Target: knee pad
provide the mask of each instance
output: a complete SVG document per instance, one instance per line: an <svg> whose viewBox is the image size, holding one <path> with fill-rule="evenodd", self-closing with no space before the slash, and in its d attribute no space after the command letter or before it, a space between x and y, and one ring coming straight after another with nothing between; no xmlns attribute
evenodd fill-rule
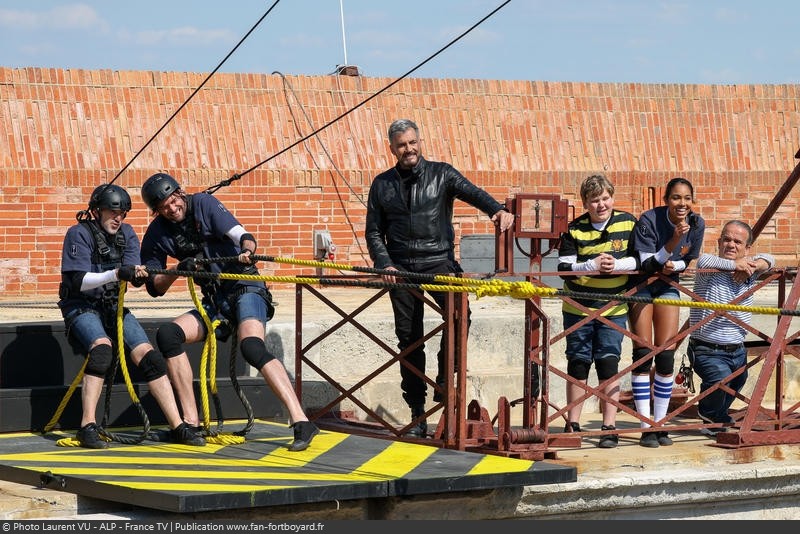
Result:
<svg viewBox="0 0 800 534"><path fill-rule="evenodd" d="M614 357L607 357L595 360L595 368L598 380L602 381L612 377L618 372L618 359Z"/></svg>
<svg viewBox="0 0 800 534"><path fill-rule="evenodd" d="M576 379L582 380L586 380L588 377L590 367L590 363L586 361L582 360L569 360L567 367L568 375Z"/></svg>
<svg viewBox="0 0 800 534"><path fill-rule="evenodd" d="M631 370L633 374L649 374L652 362L653 360L649 359ZM634 348L632 352L632 358L634 363L645 358L650 351L651 350L645 347L639 348Z"/></svg>
<svg viewBox="0 0 800 534"><path fill-rule="evenodd" d="M675 350L665 350L655 355L654 359L657 373L663 376L668 376L673 374L674 370L674 356Z"/></svg>
<svg viewBox="0 0 800 534"><path fill-rule="evenodd" d="M274 356L267 351L266 346L263 340L257 337L247 337L241 341L240 345L243 358L252 366L259 371L265 364L274 359Z"/></svg>
<svg viewBox="0 0 800 534"><path fill-rule="evenodd" d="M163 356L154 350L151 350L142 358L138 365L138 367L142 373L146 382L151 382L158 379L167 374L167 370L166 361Z"/></svg>
<svg viewBox="0 0 800 534"><path fill-rule="evenodd" d="M88 354L88 360L85 369L85 374L102 378L105 378L111 365L113 357L112 347L109 345L102 344L94 347Z"/></svg>
<svg viewBox="0 0 800 534"><path fill-rule="evenodd" d="M156 336L157 345L164 358L172 358L184 352L182 345L186 341L185 333L177 324L170 322L158 328Z"/></svg>

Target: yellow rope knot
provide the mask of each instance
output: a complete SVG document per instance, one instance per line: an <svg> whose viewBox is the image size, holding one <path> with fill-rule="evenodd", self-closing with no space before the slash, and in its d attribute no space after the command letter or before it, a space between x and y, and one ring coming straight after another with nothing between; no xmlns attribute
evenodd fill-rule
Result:
<svg viewBox="0 0 800 534"><path fill-rule="evenodd" d="M527 299L535 296L538 294L534 285L529 282L518 281L511 283L511 286L509 295L516 299Z"/></svg>
<svg viewBox="0 0 800 534"><path fill-rule="evenodd" d="M508 287L510 283L497 279L493 279L488 283L477 287L474 291L478 299L484 296L491 296L508 295L509 291Z"/></svg>

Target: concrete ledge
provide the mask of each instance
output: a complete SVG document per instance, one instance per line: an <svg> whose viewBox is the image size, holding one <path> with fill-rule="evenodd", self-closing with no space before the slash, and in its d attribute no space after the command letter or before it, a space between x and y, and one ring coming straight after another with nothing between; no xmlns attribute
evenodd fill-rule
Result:
<svg viewBox="0 0 800 534"><path fill-rule="evenodd" d="M800 493L800 464L777 461L762 461L754 464L692 468L657 469L647 466L638 471L620 473L604 472L582 475L576 483L532 486L451 494L420 495L404 498L363 499L325 504L272 507L237 511L237 520L334 520L357 519L407 520L566 519L800 519L800 509L797 504ZM228 512L174 514L125 506L59 492L0 482L0 519L81 518L85 519L180 520L202 520L231 519Z"/></svg>
<svg viewBox="0 0 800 534"><path fill-rule="evenodd" d="M637 472L590 474L580 476L576 484L557 484L537 487L529 486L525 488L517 510L517 516L544 519L664 519L673 518L696 519L800 519L800 513L797 504L800 493L800 465L793 463L768 461L761 463L700 469L696 467L651 471L643 469ZM576 499L564 498L568 495L580 497Z"/></svg>

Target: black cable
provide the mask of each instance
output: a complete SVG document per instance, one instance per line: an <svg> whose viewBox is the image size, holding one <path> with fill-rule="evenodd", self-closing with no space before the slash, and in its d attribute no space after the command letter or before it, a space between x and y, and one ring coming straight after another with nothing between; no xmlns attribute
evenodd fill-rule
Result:
<svg viewBox="0 0 800 534"><path fill-rule="evenodd" d="M380 95L401 81L436 57L469 33L510 2L512 0L507 0L503 3L448 43L443 47L404 74L356 105L309 134L297 140L266 159L262 161L242 172L234 175L230 178L226 180L222 180L220 183L205 190L205 192L212 194L222 187L231 183L290 150L299 144L304 142L319 133Z"/></svg>
<svg viewBox="0 0 800 534"><path fill-rule="evenodd" d="M330 152L323 141L318 138L317 141L322 148L335 173L329 171L331 177L331 181L334 188L348 226L359 249L359 253L362 258L366 258L367 254L364 250L348 212L346 205L336 180L337 175L349 190L351 194L357 198L362 205L366 208L367 204L358 192L355 191L335 162ZM314 125L303 105L299 103L299 99L292 85L283 73L274 70L272 74L278 74L282 79L284 87L284 93L289 111L293 119L293 124L298 135L302 135L299 124L289 100L286 87L298 104L308 125L313 129ZM320 166L311 150L306 144L306 150L309 156L318 170L321 170Z"/></svg>
<svg viewBox="0 0 800 534"><path fill-rule="evenodd" d="M436 278L442 276L447 276L443 274L420 273L391 269L383 269L364 266L348 265L349 271L378 275L386 275L425 282L437 282ZM148 274L176 274L182 276L193 276L197 278L213 278L219 275L204 271L184 271L147 267ZM234 263L238 262L238 256L227 256L223 257L216 257L211 259L205 258L198 258L196 261L198 265L205 265L213 263ZM265 255L254 254L252 257L254 261L265 261L279 263L281 258Z"/></svg>
<svg viewBox="0 0 800 534"><path fill-rule="evenodd" d="M124 166L109 183L109 185L115 182L119 177L174 118L203 87L231 56L273 9L278 4L280 0L276 0L270 7L233 48L208 75L203 81L156 132Z"/></svg>

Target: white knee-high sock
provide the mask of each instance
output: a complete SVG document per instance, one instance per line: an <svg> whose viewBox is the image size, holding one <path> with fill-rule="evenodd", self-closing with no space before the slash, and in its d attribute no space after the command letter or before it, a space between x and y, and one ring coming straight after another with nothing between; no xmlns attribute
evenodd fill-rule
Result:
<svg viewBox="0 0 800 534"><path fill-rule="evenodd" d="M674 381L672 376L664 376L656 373L654 379L654 410L653 419L656 421L663 419L667 413L673 387Z"/></svg>
<svg viewBox="0 0 800 534"><path fill-rule="evenodd" d="M633 396L636 409L638 413L649 418L651 415L651 404L650 379L649 375L632 375L631 379ZM649 423L641 422L641 428L646 428L650 426Z"/></svg>

